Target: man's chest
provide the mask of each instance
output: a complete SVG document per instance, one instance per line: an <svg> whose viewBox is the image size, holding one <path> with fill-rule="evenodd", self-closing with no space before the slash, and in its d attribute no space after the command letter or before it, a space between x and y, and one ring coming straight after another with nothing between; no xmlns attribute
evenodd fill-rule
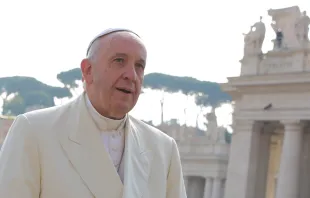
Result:
<svg viewBox="0 0 310 198"><path fill-rule="evenodd" d="M123 161L125 145L125 139L124 132L122 131L113 131L109 132L101 133L101 139L105 149L108 154L109 158L114 166L119 175L123 183L124 175L123 165L124 161Z"/></svg>

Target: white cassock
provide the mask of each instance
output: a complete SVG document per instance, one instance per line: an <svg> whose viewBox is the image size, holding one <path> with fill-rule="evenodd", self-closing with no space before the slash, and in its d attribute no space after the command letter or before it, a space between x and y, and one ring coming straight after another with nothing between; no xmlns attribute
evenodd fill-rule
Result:
<svg viewBox="0 0 310 198"><path fill-rule="evenodd" d="M89 99L86 94L87 106L88 110L101 134L102 141L106 150L109 154L111 161L112 161L115 168L119 175L122 182L124 181L124 171L123 160L125 145L125 125L127 117L127 114L123 119L119 120L115 120L105 117L98 113L91 103Z"/></svg>
<svg viewBox="0 0 310 198"><path fill-rule="evenodd" d="M186 198L182 171L179 153L175 140L157 129L129 115L122 120L117 121L108 119L101 116L93 109L84 92L77 98L65 104L50 108L33 111L17 116L8 133L0 152L0 198Z"/></svg>

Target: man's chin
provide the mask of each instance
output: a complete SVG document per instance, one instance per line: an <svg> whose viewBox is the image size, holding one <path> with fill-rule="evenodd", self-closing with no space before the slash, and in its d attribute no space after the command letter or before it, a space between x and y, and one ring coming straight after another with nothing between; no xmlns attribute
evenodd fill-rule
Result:
<svg viewBox="0 0 310 198"><path fill-rule="evenodd" d="M123 117L133 109L134 105L130 104L122 103L118 103L115 108L118 113L116 113L120 116L124 116Z"/></svg>

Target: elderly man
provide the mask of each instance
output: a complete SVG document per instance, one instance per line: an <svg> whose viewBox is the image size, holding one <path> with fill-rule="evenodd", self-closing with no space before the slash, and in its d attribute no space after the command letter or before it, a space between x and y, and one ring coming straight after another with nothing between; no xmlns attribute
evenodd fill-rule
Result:
<svg viewBox="0 0 310 198"><path fill-rule="evenodd" d="M0 198L79 198L186 198L179 153L175 141L160 131L132 117L128 113L135 105L140 95L147 55L144 44L138 35L128 29L108 29L98 36L91 42L87 51L87 58L81 61L81 68L85 90L78 98L64 105L35 111L19 115L15 120L5 140L0 156Z"/></svg>

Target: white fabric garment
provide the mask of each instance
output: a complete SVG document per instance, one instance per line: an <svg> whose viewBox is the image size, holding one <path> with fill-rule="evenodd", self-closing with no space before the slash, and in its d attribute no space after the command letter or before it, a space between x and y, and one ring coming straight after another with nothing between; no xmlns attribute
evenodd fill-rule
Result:
<svg viewBox="0 0 310 198"><path fill-rule="evenodd" d="M96 125L99 129L101 131L101 135L102 141L105 147L107 152L108 152L113 163L123 183L124 175L124 173L122 163L123 156L125 144L125 135L124 130L127 117L127 114L123 119L119 120L115 120L105 117L98 113L91 103L89 99L86 94L86 96L87 106L92 117Z"/></svg>

